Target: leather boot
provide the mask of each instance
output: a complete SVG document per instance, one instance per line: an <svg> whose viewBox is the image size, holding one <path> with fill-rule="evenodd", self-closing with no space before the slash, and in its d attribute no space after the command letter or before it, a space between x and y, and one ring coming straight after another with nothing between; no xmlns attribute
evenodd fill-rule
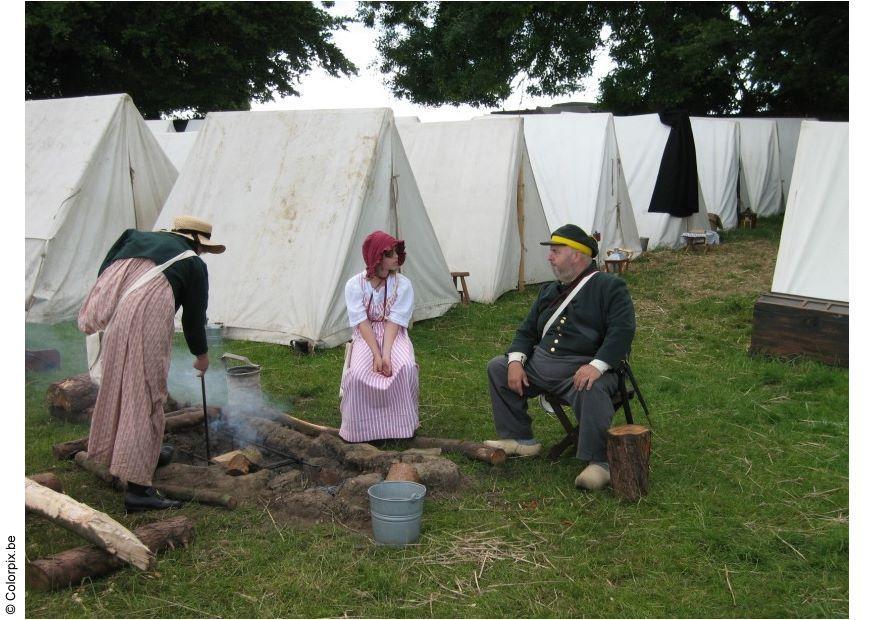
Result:
<svg viewBox="0 0 875 620"><path fill-rule="evenodd" d="M124 505L127 512L138 512L152 510L159 510L171 508L179 508L183 506L183 502L166 498L159 493L154 487L147 487L142 494L129 492L125 493Z"/></svg>

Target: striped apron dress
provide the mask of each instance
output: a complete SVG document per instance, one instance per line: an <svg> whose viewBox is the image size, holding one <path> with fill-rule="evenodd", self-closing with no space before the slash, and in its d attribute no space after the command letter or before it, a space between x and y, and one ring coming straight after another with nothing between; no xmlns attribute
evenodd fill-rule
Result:
<svg viewBox="0 0 875 620"><path fill-rule="evenodd" d="M150 487L160 450L164 431L164 403L167 397L167 378L170 365L175 309L173 291L166 277L159 274L132 292L119 304L120 297L140 276L155 266L153 261L142 257L116 260L105 269L88 295L78 317L78 328L87 334L106 328L101 348L103 376L92 418L88 444L88 456L108 467L111 474L125 481Z"/></svg>
<svg viewBox="0 0 875 620"><path fill-rule="evenodd" d="M419 388L418 367L415 361L413 347L406 328L400 325L391 352L392 375L388 377L373 371L373 354L356 326L353 333L349 367L342 377L343 396L341 402L342 422L339 435L348 442L363 442L382 439L411 438L419 425L418 410ZM396 284L392 291L388 291L389 281L384 285L381 296L379 291L369 294L365 292L365 278L363 273L360 278L363 304L378 345L382 349L386 320L397 297L397 278L389 279Z"/></svg>

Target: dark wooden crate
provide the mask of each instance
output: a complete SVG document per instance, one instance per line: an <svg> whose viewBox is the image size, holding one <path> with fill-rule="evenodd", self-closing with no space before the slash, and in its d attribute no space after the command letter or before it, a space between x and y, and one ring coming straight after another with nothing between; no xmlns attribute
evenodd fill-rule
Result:
<svg viewBox="0 0 875 620"><path fill-rule="evenodd" d="M760 296L755 303L750 353L787 357L805 356L832 365L849 367L849 308L848 303L774 293L769 293Z"/></svg>

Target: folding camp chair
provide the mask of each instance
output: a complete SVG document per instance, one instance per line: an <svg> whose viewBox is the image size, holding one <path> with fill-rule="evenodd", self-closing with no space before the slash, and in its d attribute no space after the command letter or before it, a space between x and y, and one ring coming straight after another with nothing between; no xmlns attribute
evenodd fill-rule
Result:
<svg viewBox="0 0 875 620"><path fill-rule="evenodd" d="M637 397L648 420L650 422L649 410L627 360L622 360L616 368L609 371L618 374L618 389L612 398L615 413L622 405L627 424L633 424L630 400ZM548 457L552 460L556 460L570 447L576 446L578 438L579 426L571 423L562 406L571 406L568 402L560 396L547 392L543 397L551 407L556 417L566 432L565 437L548 450ZM627 377L631 386L627 388L626 381Z"/></svg>

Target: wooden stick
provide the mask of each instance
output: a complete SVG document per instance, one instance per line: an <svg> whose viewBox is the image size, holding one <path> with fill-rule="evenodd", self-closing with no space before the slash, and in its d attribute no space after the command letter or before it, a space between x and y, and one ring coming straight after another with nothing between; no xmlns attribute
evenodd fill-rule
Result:
<svg viewBox="0 0 875 620"><path fill-rule="evenodd" d="M25 478L25 491L26 509L47 519L81 536L112 555L142 570L153 569L155 562L154 555L135 535L109 516L75 500L66 495L54 491L32 480Z"/></svg>
<svg viewBox="0 0 875 620"><path fill-rule="evenodd" d="M331 427L315 424L292 416L287 414L277 414L270 417L304 434L315 437L322 433L327 433L335 436L339 436L339 429Z"/></svg>
<svg viewBox="0 0 875 620"><path fill-rule="evenodd" d="M26 588L43 591L78 585L87 578L91 579L109 574L123 567L125 563L95 546L90 545L71 549L26 563ZM181 546L187 546L192 540L194 533L194 523L187 516L177 516L172 518L147 524L132 531L148 548L154 554Z"/></svg>

